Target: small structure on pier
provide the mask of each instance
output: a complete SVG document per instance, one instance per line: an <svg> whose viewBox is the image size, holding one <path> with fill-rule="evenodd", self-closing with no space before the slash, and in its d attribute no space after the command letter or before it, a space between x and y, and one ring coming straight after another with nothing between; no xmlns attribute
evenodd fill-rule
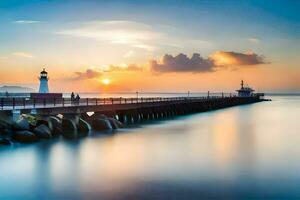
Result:
<svg viewBox="0 0 300 200"><path fill-rule="evenodd" d="M245 88L244 86L244 82L242 79L241 84L241 88L239 90L235 90L238 92L238 96L241 97L249 97L253 96L253 92L256 90L254 90L250 87L246 86Z"/></svg>
<svg viewBox="0 0 300 200"><path fill-rule="evenodd" d="M39 81L40 79L39 93L49 93L48 80L49 80L48 75L48 74L45 70L44 68L43 70L40 74Z"/></svg>

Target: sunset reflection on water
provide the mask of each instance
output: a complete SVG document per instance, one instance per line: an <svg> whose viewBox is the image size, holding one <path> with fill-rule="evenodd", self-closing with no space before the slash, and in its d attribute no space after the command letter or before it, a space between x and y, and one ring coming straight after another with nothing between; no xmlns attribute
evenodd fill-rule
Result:
<svg viewBox="0 0 300 200"><path fill-rule="evenodd" d="M89 137L79 140L60 140L0 150L0 164L1 177L0 197L11 199L18 197L31 197L36 200L45 195L51 198L67 198L78 199L91 198L118 199L164 199L168 197L183 199L188 195L192 200L201 197L213 198L218 197L269 197L290 195L297 198L300 194L297 188L300 184L300 176L299 172L300 162L298 144L300 140L298 118L300 101L300 97L274 97L274 101L235 107L166 120L118 131L111 135L94 133ZM18 192L14 192L16 187L20 188Z"/></svg>

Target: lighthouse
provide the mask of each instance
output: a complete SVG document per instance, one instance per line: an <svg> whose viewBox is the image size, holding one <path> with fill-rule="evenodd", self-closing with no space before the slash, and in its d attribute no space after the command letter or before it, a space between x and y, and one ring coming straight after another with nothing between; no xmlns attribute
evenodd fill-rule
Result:
<svg viewBox="0 0 300 200"><path fill-rule="evenodd" d="M48 79L48 74L45 70L44 68L43 70L40 74L39 81L40 79L39 93L49 93L48 83L49 77Z"/></svg>

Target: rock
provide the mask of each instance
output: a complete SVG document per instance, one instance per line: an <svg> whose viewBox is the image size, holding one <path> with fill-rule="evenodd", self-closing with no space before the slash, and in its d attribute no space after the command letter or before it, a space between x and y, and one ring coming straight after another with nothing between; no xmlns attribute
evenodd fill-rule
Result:
<svg viewBox="0 0 300 200"><path fill-rule="evenodd" d="M118 127L118 126L115 121L115 119L111 118L106 119L109 121L112 127L112 129L117 129Z"/></svg>
<svg viewBox="0 0 300 200"><path fill-rule="evenodd" d="M51 132L53 137L55 137L59 136L63 134L63 132L62 128L56 127L54 127Z"/></svg>
<svg viewBox="0 0 300 200"><path fill-rule="evenodd" d="M0 130L12 129L10 128L12 128L12 124L4 120L1 120L0 118Z"/></svg>
<svg viewBox="0 0 300 200"><path fill-rule="evenodd" d="M7 136L9 136L13 133L11 128L9 129L5 129L1 130L1 131L0 135Z"/></svg>
<svg viewBox="0 0 300 200"><path fill-rule="evenodd" d="M29 143L36 142L38 141L38 137L33 133L29 131L25 130L23 131L16 131L13 135L12 137L13 139L14 140L21 143Z"/></svg>
<svg viewBox="0 0 300 200"><path fill-rule="evenodd" d="M77 128L76 127L75 121L74 123L72 120L68 119L62 119L62 130L65 131L76 131Z"/></svg>
<svg viewBox="0 0 300 200"><path fill-rule="evenodd" d="M65 137L69 138L73 138L77 136L77 128L75 122L71 121L73 120L67 119L62 119L62 135Z"/></svg>
<svg viewBox="0 0 300 200"><path fill-rule="evenodd" d="M4 139L0 139L0 146L3 145L7 145L7 146L12 144L12 142L8 139L2 138Z"/></svg>
<svg viewBox="0 0 300 200"><path fill-rule="evenodd" d="M124 128L124 124L121 122L117 120L113 121L116 123L118 128Z"/></svg>
<svg viewBox="0 0 300 200"><path fill-rule="evenodd" d="M25 119L30 125L31 126L37 126L37 118L35 116L28 114L22 114L21 116L22 118L20 119Z"/></svg>
<svg viewBox="0 0 300 200"><path fill-rule="evenodd" d="M97 113L93 115L94 118L99 119L107 119L107 116L103 114L102 114Z"/></svg>
<svg viewBox="0 0 300 200"><path fill-rule="evenodd" d="M62 130L62 124L60 120L61 119L59 119L55 117L51 116L50 118L49 116L48 123L49 129L50 129L53 136L55 137L61 135L62 135L63 131Z"/></svg>
<svg viewBox="0 0 300 200"><path fill-rule="evenodd" d="M21 119L15 122L13 126L13 130L29 130L30 128L30 124L27 119L23 119L25 118Z"/></svg>
<svg viewBox="0 0 300 200"><path fill-rule="evenodd" d="M49 127L49 122L46 120L37 120L36 124L36 128L37 127L41 125L47 125L45 126Z"/></svg>
<svg viewBox="0 0 300 200"><path fill-rule="evenodd" d="M105 119L95 119L92 121L92 125L93 129L94 129L98 131L104 131L111 130L113 129L111 123L110 124L109 120Z"/></svg>
<svg viewBox="0 0 300 200"><path fill-rule="evenodd" d="M42 124L40 125L33 130L34 133L38 138L43 139L50 139L52 137L51 130L48 128L49 127L43 124Z"/></svg>
<svg viewBox="0 0 300 200"><path fill-rule="evenodd" d="M86 133L90 131L91 129L91 127L89 123L84 120L80 118L78 124L78 126L77 127L79 132L82 133Z"/></svg>
<svg viewBox="0 0 300 200"><path fill-rule="evenodd" d="M109 121L113 129L123 128L124 126L121 122L113 118L108 118L107 120Z"/></svg>

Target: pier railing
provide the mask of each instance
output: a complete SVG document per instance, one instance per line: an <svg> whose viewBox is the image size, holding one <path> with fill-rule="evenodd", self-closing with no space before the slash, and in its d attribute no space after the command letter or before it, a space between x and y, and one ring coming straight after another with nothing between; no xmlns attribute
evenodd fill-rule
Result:
<svg viewBox="0 0 300 200"><path fill-rule="evenodd" d="M208 99L231 98L236 96L236 94L226 93L222 93L220 94L211 94L207 96L193 97L150 97L144 98L146 97L136 98L121 98L123 97L117 98L82 98L78 100L73 100L70 98L58 98L60 99L55 98L51 99L52 98L38 98L34 99L30 98L0 98L0 110L28 109L41 108L67 107L77 106L95 106L121 104L136 104L151 103L164 102L199 101L204 101Z"/></svg>

